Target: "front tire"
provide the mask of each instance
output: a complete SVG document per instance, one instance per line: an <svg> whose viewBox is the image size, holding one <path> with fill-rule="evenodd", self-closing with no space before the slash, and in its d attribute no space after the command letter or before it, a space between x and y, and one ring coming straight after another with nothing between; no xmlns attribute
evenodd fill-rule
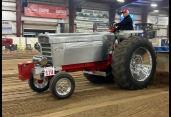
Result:
<svg viewBox="0 0 171 117"><path fill-rule="evenodd" d="M41 93L47 90L48 90L49 86L49 82L47 78L46 78L42 80L40 80L36 79L32 76L28 81L29 86L34 92Z"/></svg>
<svg viewBox="0 0 171 117"><path fill-rule="evenodd" d="M134 37L130 37L122 41L115 50L112 60L112 72L115 77L115 81L119 86L120 88L125 89L135 90L138 89L146 88L149 84L153 78L156 68L156 57L154 49L152 45L149 41L149 40L142 38L144 37L132 36Z"/></svg>
<svg viewBox="0 0 171 117"><path fill-rule="evenodd" d="M70 97L73 93L75 89L75 82L73 77L65 72L60 72L58 73L54 76L53 77L51 81L50 80L50 84L49 88L50 86L50 91L53 97L57 99L64 99Z"/></svg>

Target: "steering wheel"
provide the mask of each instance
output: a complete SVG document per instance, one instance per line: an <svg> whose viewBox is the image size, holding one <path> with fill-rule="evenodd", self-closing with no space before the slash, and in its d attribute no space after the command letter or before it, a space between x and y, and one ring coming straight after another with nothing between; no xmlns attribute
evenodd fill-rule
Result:
<svg viewBox="0 0 171 117"><path fill-rule="evenodd" d="M116 29L116 22L111 22L109 28L112 29L112 28Z"/></svg>

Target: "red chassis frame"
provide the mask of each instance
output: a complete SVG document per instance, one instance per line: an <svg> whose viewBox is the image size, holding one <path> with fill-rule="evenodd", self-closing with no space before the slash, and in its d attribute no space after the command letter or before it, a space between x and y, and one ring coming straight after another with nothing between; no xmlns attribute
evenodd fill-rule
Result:
<svg viewBox="0 0 171 117"><path fill-rule="evenodd" d="M71 72L84 71L82 70L87 71L99 71L104 69L107 68L111 67L112 57L112 56L110 53L108 56L108 60L96 62L84 63L78 64L66 65L62 66L62 71ZM34 68L34 63L32 62L22 62L24 63L19 63L18 65L18 69L19 79L22 80L26 80L30 79L32 75L31 70L32 69ZM53 76L49 76L49 78L48 76L49 82Z"/></svg>

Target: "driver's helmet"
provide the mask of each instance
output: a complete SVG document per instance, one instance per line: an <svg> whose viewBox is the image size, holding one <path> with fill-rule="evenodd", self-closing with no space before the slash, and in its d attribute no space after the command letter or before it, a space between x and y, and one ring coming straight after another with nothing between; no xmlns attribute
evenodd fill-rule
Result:
<svg viewBox="0 0 171 117"><path fill-rule="evenodd" d="M129 10L128 9L124 9L123 8L122 13L128 13L129 15Z"/></svg>

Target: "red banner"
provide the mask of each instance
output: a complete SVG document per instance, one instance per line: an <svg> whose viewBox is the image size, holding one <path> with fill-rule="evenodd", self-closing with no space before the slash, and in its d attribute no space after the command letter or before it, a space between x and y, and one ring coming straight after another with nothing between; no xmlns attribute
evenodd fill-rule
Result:
<svg viewBox="0 0 171 117"><path fill-rule="evenodd" d="M28 4L27 8L26 6L24 10L24 15L27 16L37 17L50 18L66 19L67 17L67 8L65 7L47 6L45 5L33 4Z"/></svg>

